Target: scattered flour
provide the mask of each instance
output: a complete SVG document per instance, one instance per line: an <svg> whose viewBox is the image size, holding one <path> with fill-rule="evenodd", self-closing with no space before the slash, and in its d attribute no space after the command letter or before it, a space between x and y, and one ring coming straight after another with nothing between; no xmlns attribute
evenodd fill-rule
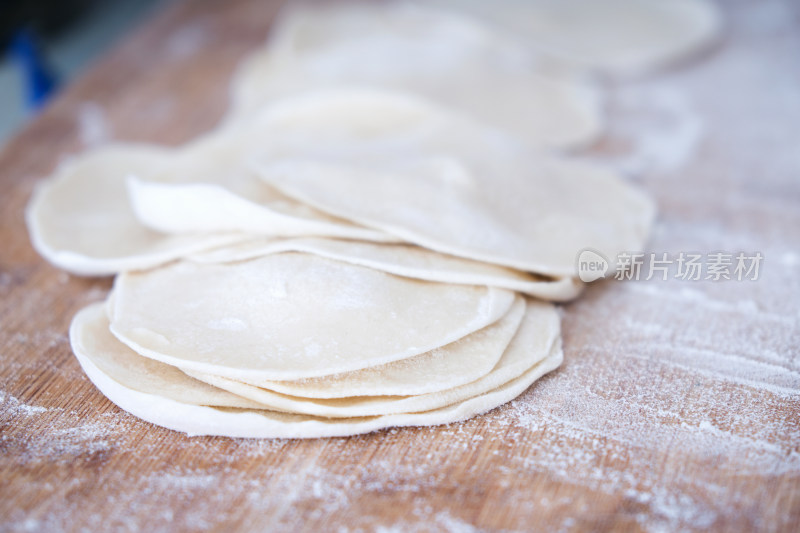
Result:
<svg viewBox="0 0 800 533"><path fill-rule="evenodd" d="M13 396L0 391L0 413L2 413L3 417L13 417L20 416L25 417L43 413L47 411L46 408L38 406L31 406L23 403Z"/></svg>
<svg viewBox="0 0 800 533"><path fill-rule="evenodd" d="M680 169L690 161L704 135L703 119L693 109L686 92L676 87L659 83L618 88L614 93L615 97L611 103L611 111L615 119L611 126L610 135L626 146L624 152L608 161L623 172L630 175L659 174Z"/></svg>

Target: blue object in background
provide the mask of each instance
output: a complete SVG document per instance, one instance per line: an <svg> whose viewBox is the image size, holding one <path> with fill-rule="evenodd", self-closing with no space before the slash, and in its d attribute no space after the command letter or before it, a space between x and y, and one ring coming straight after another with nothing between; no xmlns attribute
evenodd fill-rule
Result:
<svg viewBox="0 0 800 533"><path fill-rule="evenodd" d="M36 110L44 104L57 87L57 77L48 67L38 45L35 33L28 29L21 29L14 35L11 45L11 53L16 60L22 72L25 86L26 104L29 109Z"/></svg>

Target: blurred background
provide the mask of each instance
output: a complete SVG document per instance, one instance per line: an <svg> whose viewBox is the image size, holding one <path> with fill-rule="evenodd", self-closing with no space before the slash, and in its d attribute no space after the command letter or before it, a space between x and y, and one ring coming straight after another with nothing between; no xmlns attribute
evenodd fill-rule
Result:
<svg viewBox="0 0 800 533"><path fill-rule="evenodd" d="M154 11L164 0L2 0L0 11L0 96L0 146L4 143L38 108L62 86L77 75L124 33Z"/></svg>

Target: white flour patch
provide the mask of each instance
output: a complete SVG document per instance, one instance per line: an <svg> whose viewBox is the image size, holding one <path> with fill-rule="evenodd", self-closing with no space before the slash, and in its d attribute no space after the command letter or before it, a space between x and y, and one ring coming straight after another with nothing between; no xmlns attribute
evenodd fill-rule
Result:
<svg viewBox="0 0 800 533"><path fill-rule="evenodd" d="M608 159L606 155L602 159L628 175L661 174L680 169L691 160L704 135L705 130L702 118L694 110L686 92L675 86L660 84L622 86L615 90L611 106L613 116L609 136L616 143L624 145L623 152Z"/></svg>
<svg viewBox="0 0 800 533"><path fill-rule="evenodd" d="M0 422L17 427L34 426L39 429L23 441L11 441L14 445L12 456L15 462L22 465L27 465L43 461L56 463L73 461L110 451L114 446L115 437L119 436L123 422L118 413L100 414L89 420L75 411L69 411L59 407L51 408L28 405L7 393L0 391ZM0 441L8 440L7 435L2 435Z"/></svg>
<svg viewBox="0 0 800 533"><path fill-rule="evenodd" d="M46 408L38 406L33 406L22 403L16 398L4 392L0 391L0 418L13 417L20 416L27 417L47 412Z"/></svg>

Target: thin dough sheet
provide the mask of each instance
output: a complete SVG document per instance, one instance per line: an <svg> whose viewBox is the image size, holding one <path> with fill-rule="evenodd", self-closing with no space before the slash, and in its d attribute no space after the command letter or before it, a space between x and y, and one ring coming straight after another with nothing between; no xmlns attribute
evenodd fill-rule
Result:
<svg viewBox="0 0 800 533"><path fill-rule="evenodd" d="M117 358L116 351L98 353L90 351L81 343L74 343L73 350L85 373L103 394L122 409L145 421L190 435L208 435L251 438L312 438L346 436L370 432L389 427L438 425L461 421L486 412L515 398L542 376L558 367L564 358L558 341L549 356L519 377L487 393L447 407L423 413L340 419L332 419L264 410L207 407L177 401L163 394L164 385L160 379L154 381L140 378L141 374L162 374L170 383L166 388L192 391L185 394L189 397L204 395L208 386L165 364L154 362L155 367L142 368L137 362L149 365L145 357L134 358L125 371L113 376L101 370L103 357ZM73 322L73 336L78 335L84 321ZM119 342L115 348L126 350Z"/></svg>
<svg viewBox="0 0 800 533"><path fill-rule="evenodd" d="M405 359L448 344L499 320L511 307L516 293L501 289L420 281L303 253L283 253L232 264L199 264L183 260L151 271L121 274L115 281L110 314L112 333L139 354L190 370L241 380L292 380L346 372Z"/></svg>

